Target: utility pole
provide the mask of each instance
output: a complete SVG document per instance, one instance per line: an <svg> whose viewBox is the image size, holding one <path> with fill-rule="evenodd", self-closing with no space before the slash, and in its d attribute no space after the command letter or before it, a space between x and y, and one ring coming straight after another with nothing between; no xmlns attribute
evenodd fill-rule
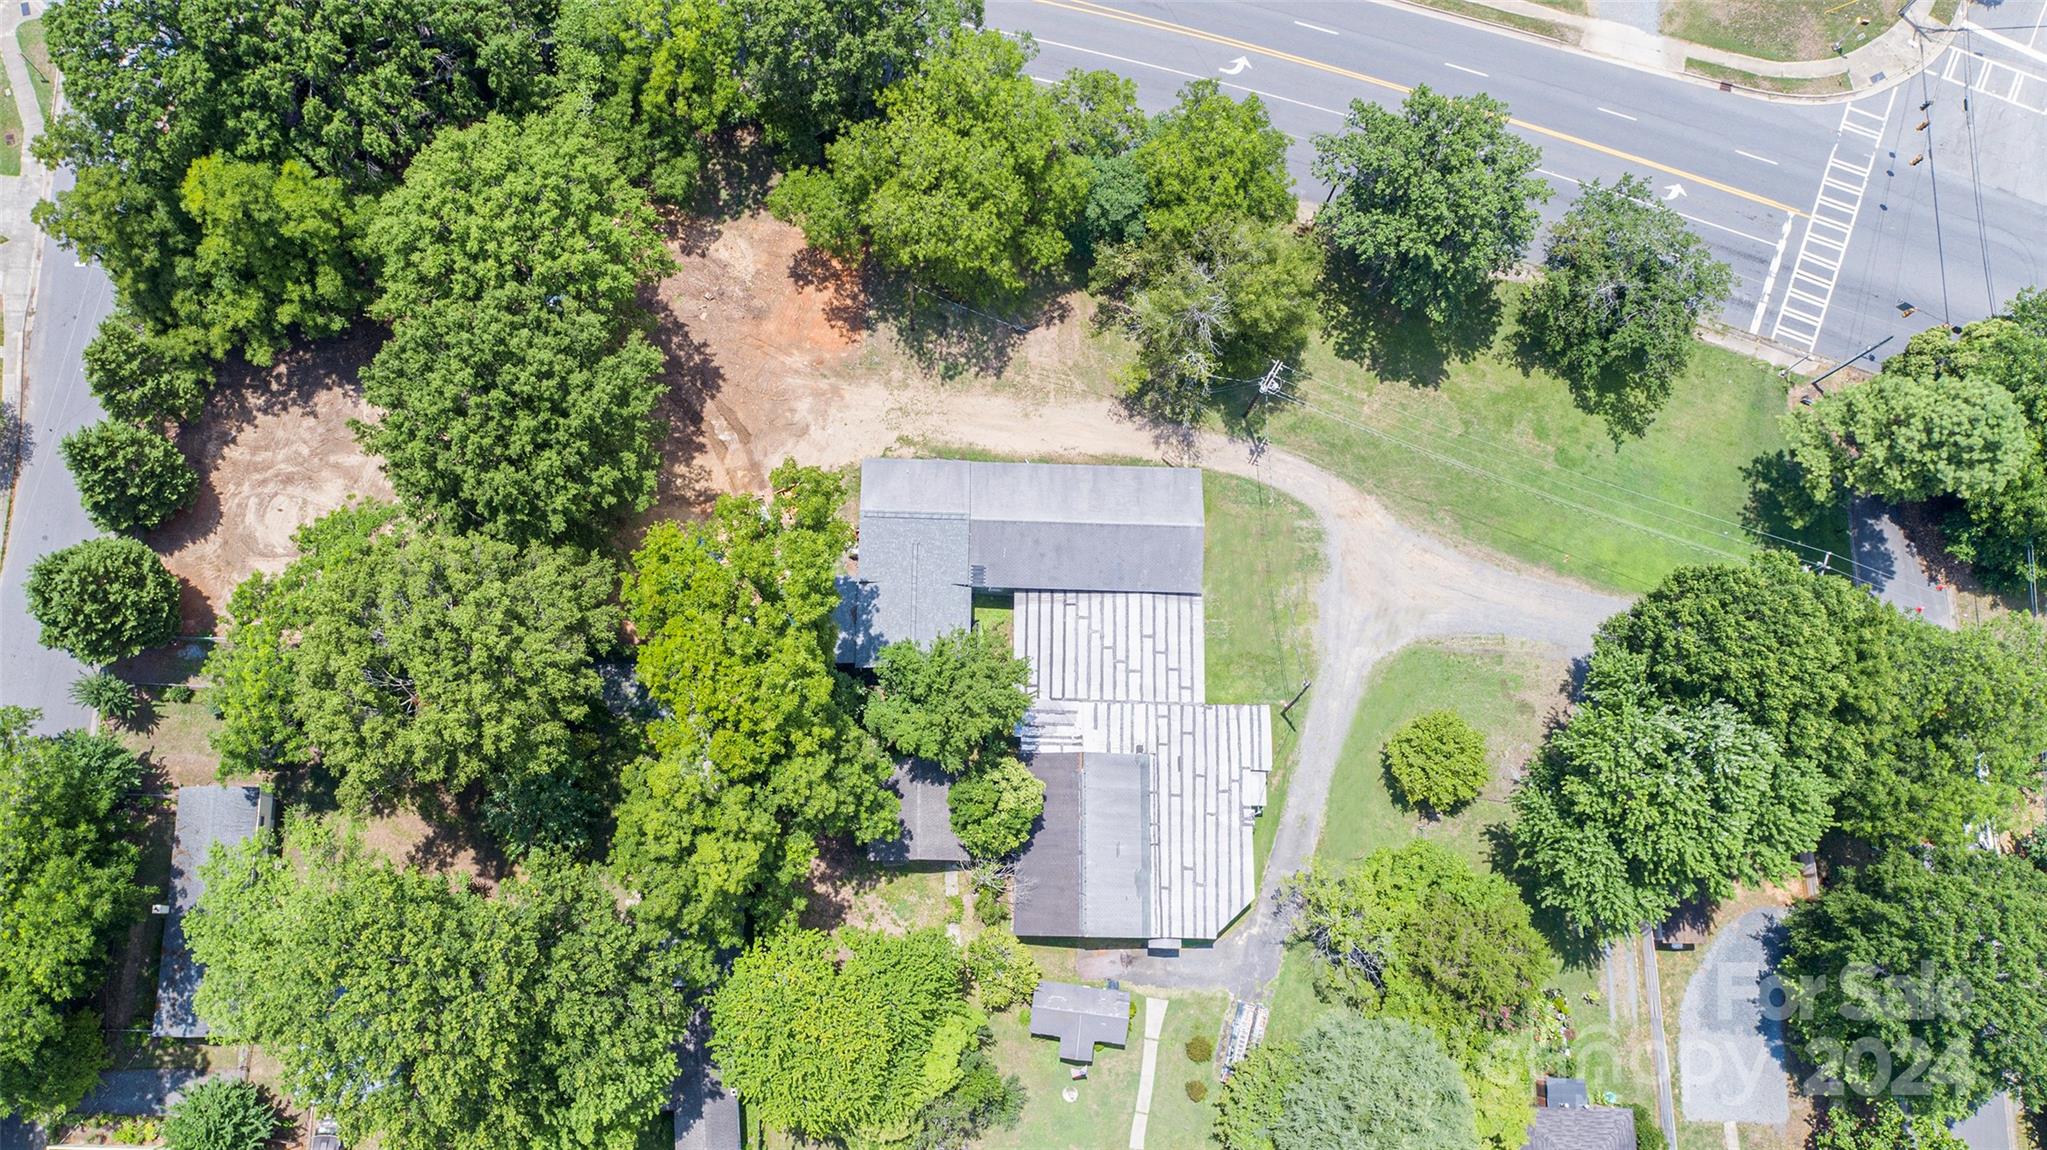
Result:
<svg viewBox="0 0 2047 1150"><path fill-rule="evenodd" d="M1824 391L1819 386L1823 381L1885 345L1895 337L1887 334L1887 336L1850 357L1841 361L1827 371L1809 382L1824 395Z"/></svg>

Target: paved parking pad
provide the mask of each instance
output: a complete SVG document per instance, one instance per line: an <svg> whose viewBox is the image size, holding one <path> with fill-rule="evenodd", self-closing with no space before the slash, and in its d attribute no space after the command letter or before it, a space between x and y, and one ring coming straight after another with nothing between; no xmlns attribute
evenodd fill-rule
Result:
<svg viewBox="0 0 2047 1150"><path fill-rule="evenodd" d="M1781 910L1766 907L1746 914L1722 930L1683 995L1678 1026L1680 1109L1686 1121L1722 1123L1731 1121L1778 1126L1789 1120L1788 1066L1781 1021L1766 1014L1762 978L1772 970L1779 948Z"/></svg>

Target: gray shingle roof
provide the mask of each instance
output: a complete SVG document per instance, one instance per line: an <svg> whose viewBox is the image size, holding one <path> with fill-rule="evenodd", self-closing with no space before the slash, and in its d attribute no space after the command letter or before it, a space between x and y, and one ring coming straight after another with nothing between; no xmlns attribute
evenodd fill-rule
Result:
<svg viewBox="0 0 2047 1150"><path fill-rule="evenodd" d="M1131 1002L1128 992L1060 982L1041 981L1034 995L1031 1011L1031 1032L1035 1036L1060 1038L1060 1057L1065 1061L1092 1062L1096 1043L1122 1047L1127 1042Z"/></svg>
<svg viewBox="0 0 2047 1150"><path fill-rule="evenodd" d="M841 584L839 659L865 666L887 643L906 638L922 642L969 623L973 589L1140 591L1200 594L1202 582L1203 502L1198 469L970 462L955 460L868 459L862 467L858 576Z"/></svg>
<svg viewBox="0 0 2047 1150"><path fill-rule="evenodd" d="M1016 934L1031 937L1106 939L1150 939L1152 927L1149 760L1139 756L1094 754L1033 755L1026 765L1046 786L1046 808L1040 827L1019 857L1013 903Z"/></svg>
<svg viewBox="0 0 2047 1150"><path fill-rule="evenodd" d="M1637 1150L1632 1111L1608 1107L1562 1108L1553 1106L1536 1110L1525 1150Z"/></svg>
<svg viewBox="0 0 2047 1150"><path fill-rule="evenodd" d="M272 799L258 787L241 785L184 786L177 790L171 875L171 903L164 934L157 1006L152 1032L157 1037L202 1038L209 1032L194 1010L193 1001L202 972L189 953L182 924L183 915L196 905L205 888L199 873L216 845L231 845L245 840L272 821Z"/></svg>
<svg viewBox="0 0 2047 1150"><path fill-rule="evenodd" d="M950 825L949 779L933 762L912 759L900 762L887 785L901 797L901 836L869 847L869 857L875 861L891 864L930 862L959 863L968 861L968 856Z"/></svg>

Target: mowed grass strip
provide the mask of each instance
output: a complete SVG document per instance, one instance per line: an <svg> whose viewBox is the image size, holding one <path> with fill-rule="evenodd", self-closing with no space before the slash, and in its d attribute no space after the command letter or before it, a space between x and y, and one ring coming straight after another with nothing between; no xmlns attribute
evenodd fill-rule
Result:
<svg viewBox="0 0 2047 1150"><path fill-rule="evenodd" d="M1759 0L1671 0L1663 6L1661 28L1665 35L1707 46L1769 60L1785 61L1818 60L1854 50L1879 36L1897 22L1906 0Z"/></svg>
<svg viewBox="0 0 2047 1150"><path fill-rule="evenodd" d="M17 40L24 58L28 65L30 82L36 102L42 113L43 122L47 125L52 113L52 90L54 71L50 58L44 27L39 17L24 22L17 27Z"/></svg>

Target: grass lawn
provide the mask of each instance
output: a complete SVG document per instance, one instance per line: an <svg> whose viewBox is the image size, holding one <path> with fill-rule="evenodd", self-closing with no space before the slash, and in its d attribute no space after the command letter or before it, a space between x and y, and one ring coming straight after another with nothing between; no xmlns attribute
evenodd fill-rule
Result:
<svg viewBox="0 0 2047 1150"><path fill-rule="evenodd" d="M1756 548L1744 524L1752 493L1744 469L1784 446L1777 422L1786 409L1785 384L1762 362L1701 343L1647 436L1616 447L1601 421L1577 410L1563 381L1517 366L1512 315L1521 291L1505 288L1506 315L1489 348L1466 362L1417 361L1416 373L1441 379L1431 387L1384 377L1317 342L1307 357L1310 378L1299 391L1302 402L1274 410L1266 429L1274 442L1335 471L1386 502L1415 526L1482 544L1603 587L1632 592L1646 591L1677 565L1738 559ZM1841 555L1845 530L1820 532L1801 541Z"/></svg>
<svg viewBox="0 0 2047 1150"><path fill-rule="evenodd" d="M167 771L167 782L173 785L196 785L214 782L218 759L209 741L221 724L213 714L207 688L196 688L191 701L180 703L163 701L160 688L145 688L146 708L133 726L107 728L127 747L147 757Z"/></svg>
<svg viewBox="0 0 2047 1150"><path fill-rule="evenodd" d="M1073 1082L1053 1040L1031 1037L1017 1010L995 1016L993 1054L1002 1071L1020 1076L1028 1096L1024 1112L1015 1128L992 1131L975 1144L985 1150L1120 1150L1128 1145L1140 1077L1144 1008L1140 990L1132 989L1139 1009L1126 1048L1098 1047L1088 1080ZM1164 1150L1205 1146L1216 1092L1213 1063L1194 1064L1185 1057L1185 1042L1196 1033L1218 1038L1228 997L1220 993L1150 992L1169 1001L1159 1048L1146 1145ZM1185 1082L1199 1079L1210 1086L1208 1099L1198 1104L1187 1099ZM1076 1102L1065 1102L1061 1093L1070 1085L1078 1091Z"/></svg>
<svg viewBox="0 0 2047 1150"><path fill-rule="evenodd" d="M1426 5L1444 11L1478 20L1502 25L1566 43L1577 44L1581 38L1576 28L1516 11L1495 7L1480 0L1420 0ZM1562 10L1583 13L1585 9L1582 0L1536 0L1545 5Z"/></svg>
<svg viewBox="0 0 2047 1150"><path fill-rule="evenodd" d="M1876 38L1895 23L1908 0L1748 0L1670 0L1663 7L1662 28L1664 34L1695 43L1770 60L1816 60L1851 51Z"/></svg>
<svg viewBox="0 0 2047 1150"><path fill-rule="evenodd" d="M15 176L21 174L24 139L24 128L17 100L21 96L0 80L0 175Z"/></svg>
<svg viewBox="0 0 2047 1150"><path fill-rule="evenodd" d="M24 58L27 63L35 99L46 125L51 115L53 68L51 64L44 27L39 17L22 22L17 28L17 39Z"/></svg>
<svg viewBox="0 0 2047 1150"><path fill-rule="evenodd" d="M1485 867L1489 859L1489 831L1505 822L1511 782L1540 743L1549 711L1562 701L1558 688L1568 669L1565 663L1515 646L1418 644L1404 649L1377 666L1354 719L1334 778L1327 818L1315 857L1336 866L1383 847L1401 845L1417 837L1435 838ZM1457 814L1426 825L1416 813L1397 806L1389 791L1380 753L1386 739L1402 722L1432 709L1453 709L1484 733L1495 777L1479 799Z"/></svg>
<svg viewBox="0 0 2047 1150"><path fill-rule="evenodd" d="M1014 612L1014 595L977 592L972 596L972 622L975 629L996 628L1005 640L1011 637L1011 629Z"/></svg>
<svg viewBox="0 0 2047 1150"><path fill-rule="evenodd" d="M1768 76L1699 59L1686 57L1685 71L1713 80L1728 82L1745 87L1767 91L1789 93L1827 93L1847 91L1852 86L1846 70L1820 77L1792 77Z"/></svg>

